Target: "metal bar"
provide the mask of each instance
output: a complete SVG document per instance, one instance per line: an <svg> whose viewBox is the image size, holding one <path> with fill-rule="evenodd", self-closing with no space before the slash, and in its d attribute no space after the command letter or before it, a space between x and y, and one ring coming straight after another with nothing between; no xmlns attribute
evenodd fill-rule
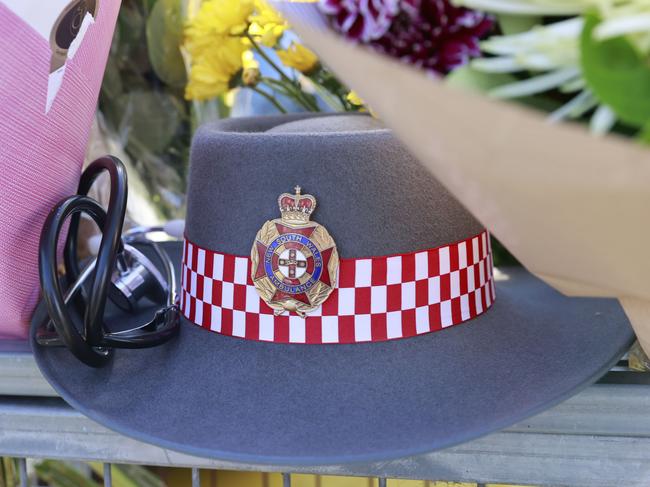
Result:
<svg viewBox="0 0 650 487"><path fill-rule="evenodd" d="M26 458L22 457L18 459L19 474L20 482L20 487L28 487L28 481L29 483L27 471Z"/></svg>
<svg viewBox="0 0 650 487"><path fill-rule="evenodd" d="M199 487L201 486L200 473L200 469L198 468L193 468L191 469L192 481L192 487Z"/></svg>
<svg viewBox="0 0 650 487"><path fill-rule="evenodd" d="M487 436L462 445L437 452L393 461L326 466L242 464L195 457L152 446L117 434L93 422L55 398L20 400L13 398L0 398L0 455L19 457L35 457L70 460L89 460L152 465L258 471L453 481L545 485L569 485L579 487L610 487L616 485L647 487L650 476L650 420L647 413L650 390L644 386L597 386L601 390L592 398L599 401L578 407L581 402L568 402L571 407L561 406L560 412L544 413L557 420L532 420L520 424L516 428ZM574 428L558 433L552 431L572 424ZM550 426L546 431L539 431L543 425ZM575 415L573 423L565 415ZM632 419L619 419L630 414Z"/></svg>
<svg viewBox="0 0 650 487"><path fill-rule="evenodd" d="M289 473L284 473L282 474L283 482L283 487L291 487L291 474Z"/></svg>
<svg viewBox="0 0 650 487"><path fill-rule="evenodd" d="M387 479L385 478L380 478L382 477L378 478L378 487L386 487L387 483Z"/></svg>
<svg viewBox="0 0 650 487"><path fill-rule="evenodd" d="M25 341L1 341L0 346L0 395L52 396L57 395L53 389L42 376L31 353L28 343Z"/></svg>
<svg viewBox="0 0 650 487"><path fill-rule="evenodd" d="M104 463L103 466L103 475L104 487L112 487L112 465L109 463Z"/></svg>

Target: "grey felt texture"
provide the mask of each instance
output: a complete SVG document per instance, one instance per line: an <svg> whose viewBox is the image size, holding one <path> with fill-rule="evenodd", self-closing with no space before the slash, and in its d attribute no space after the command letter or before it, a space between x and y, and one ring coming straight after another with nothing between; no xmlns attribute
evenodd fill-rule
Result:
<svg viewBox="0 0 650 487"><path fill-rule="evenodd" d="M482 230L482 226L434 179L387 129L355 130L351 128L377 127L368 116L336 116L308 121L306 127L321 131L291 132L269 130L287 121L287 117L260 117L253 119L232 119L203 126L197 132L193 141L189 179L186 233L190 240L201 246L238 255L249 255L255 235L264 222L279 217L277 198L282 192L292 192L296 184L317 198L317 207L312 218L327 228L335 240L341 257L347 258L410 252L454 242L476 234ZM300 124L292 125L288 129L299 130ZM289 120L310 117L290 116Z"/></svg>
<svg viewBox="0 0 650 487"><path fill-rule="evenodd" d="M132 437L186 453L232 461L283 464L327 464L388 459L440 449L500 429L557 403L600 377L624 352L634 336L623 311L615 300L567 298L521 269L506 269L507 279L496 282L497 301L487 313L467 323L443 331L395 341L348 345L290 345L249 341L215 334L184 321L178 338L162 346L144 350L117 350L111 364L100 370L81 365L66 349L39 347L32 342L37 363L46 378L69 403L103 425ZM314 219L328 227L344 257L386 254L436 246L473 235L482 228L417 162L389 133L368 120L330 120L290 123L306 116L229 120L199 129L193 145L188 204L187 233L194 242L220 251L247 255L257 230L265 220L278 217L277 196L299 184L319 199ZM123 329L149 319L154 310L149 308L137 316L117 315L107 319L109 327ZM168 244L176 262L180 265L180 244Z"/></svg>

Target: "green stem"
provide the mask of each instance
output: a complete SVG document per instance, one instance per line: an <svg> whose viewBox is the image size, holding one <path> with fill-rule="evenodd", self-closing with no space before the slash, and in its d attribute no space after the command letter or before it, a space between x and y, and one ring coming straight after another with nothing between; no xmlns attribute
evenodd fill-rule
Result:
<svg viewBox="0 0 650 487"><path fill-rule="evenodd" d="M282 82L273 78L268 77L264 76L265 77L261 77L260 82L268 85L272 89L278 91L283 94L290 97L295 97L294 93Z"/></svg>
<svg viewBox="0 0 650 487"><path fill-rule="evenodd" d="M291 98L308 111L319 111L317 106L302 92L301 88L292 81L283 81L265 77L263 81L273 89L280 91Z"/></svg>
<svg viewBox="0 0 650 487"><path fill-rule="evenodd" d="M279 80L267 77L262 77L261 82L266 84L273 89L287 96L292 98L308 110L316 112L320 111L317 105L310 99L306 96L298 98L298 94L303 94L300 90L292 85L287 86L287 84Z"/></svg>
<svg viewBox="0 0 650 487"><path fill-rule="evenodd" d="M256 87L249 87L250 89L264 97L270 102L282 113L287 113L287 110L272 96L268 93Z"/></svg>
<svg viewBox="0 0 650 487"><path fill-rule="evenodd" d="M258 53L278 74L287 84L285 87L290 90L293 98L306 109L309 111L319 111L317 106L305 97L300 87L296 85L296 82L287 76L281 68L267 55L250 34L246 33L245 35L250 41L253 47Z"/></svg>
<svg viewBox="0 0 650 487"><path fill-rule="evenodd" d="M336 93L337 98L339 99L341 103L345 110L346 111L350 111L351 105L345 97L339 93Z"/></svg>
<svg viewBox="0 0 650 487"><path fill-rule="evenodd" d="M290 83L293 84L293 82L275 62L267 55L250 34L246 33L246 37L250 40L251 43L254 48L267 63L279 74L281 78Z"/></svg>

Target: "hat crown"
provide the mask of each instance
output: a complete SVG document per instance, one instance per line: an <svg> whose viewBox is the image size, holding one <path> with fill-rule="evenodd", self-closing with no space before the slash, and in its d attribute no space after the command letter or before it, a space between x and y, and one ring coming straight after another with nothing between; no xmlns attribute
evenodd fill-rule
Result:
<svg viewBox="0 0 650 487"><path fill-rule="evenodd" d="M202 126L197 132L192 145L185 232L191 241L202 247L237 255L247 255L250 251L250 242L263 222L277 219L288 226L310 225L314 219L325 226L336 241L337 248L342 258L390 255L432 248L463 240L485 229L408 151L390 131L366 115L327 115L299 114L290 115L227 119ZM291 189L298 182L303 189L298 197ZM308 191L315 199L305 212L308 196Z"/></svg>
<svg viewBox="0 0 650 487"><path fill-rule="evenodd" d="M295 194L284 193L279 196L278 201L278 205L282 216L282 220L287 223L305 223L309 221L311 215L315 209L316 205L316 200L312 195L306 194L301 194L302 189L299 185L294 188Z"/></svg>

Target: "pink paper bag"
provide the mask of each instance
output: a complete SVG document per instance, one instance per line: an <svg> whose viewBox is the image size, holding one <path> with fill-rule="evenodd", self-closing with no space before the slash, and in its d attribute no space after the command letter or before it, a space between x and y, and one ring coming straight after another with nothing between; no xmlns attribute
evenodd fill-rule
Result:
<svg viewBox="0 0 650 487"><path fill-rule="evenodd" d="M72 58L67 59L59 89L48 104L48 86L52 56L50 42L0 0L0 339L27 337L28 324L39 295L38 268L38 244L41 228L49 211L59 200L76 192L78 181L113 32L120 4L119 0L98 0L93 23L89 23Z"/></svg>

